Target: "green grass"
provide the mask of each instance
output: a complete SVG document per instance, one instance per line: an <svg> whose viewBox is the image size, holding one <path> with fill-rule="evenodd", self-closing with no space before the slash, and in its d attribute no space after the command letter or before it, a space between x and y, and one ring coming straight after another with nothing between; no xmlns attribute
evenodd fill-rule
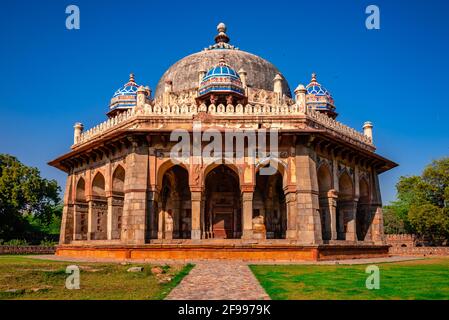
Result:
<svg viewBox="0 0 449 320"><path fill-rule="evenodd" d="M301 300L305 299L316 300L355 300L364 299L368 300L383 299L396 299L443 300L449 299L449 258L437 258L433 259L419 260L405 262L376 264L380 270L380 290L367 290L365 283L369 274L365 273L366 265L334 265L330 266L320 265L251 265L251 269L261 284L272 299L281 300Z"/></svg>
<svg viewBox="0 0 449 320"><path fill-rule="evenodd" d="M145 264L137 264L123 265L111 263L77 263L41 260L20 256L0 256L0 299L74 299L78 300L93 299L107 300L112 299L157 300L165 298L169 293L193 267L193 265L169 265L161 266L167 276L171 277L171 281L167 283L159 283L157 277L150 272L153 265ZM65 273L66 267L70 265L76 265L80 267L80 290L69 290L65 288L65 280L70 275ZM126 270L133 266L143 266L145 271L137 273L130 273ZM18 292L4 292L13 288ZM37 292L33 292L33 289L39 289Z"/></svg>

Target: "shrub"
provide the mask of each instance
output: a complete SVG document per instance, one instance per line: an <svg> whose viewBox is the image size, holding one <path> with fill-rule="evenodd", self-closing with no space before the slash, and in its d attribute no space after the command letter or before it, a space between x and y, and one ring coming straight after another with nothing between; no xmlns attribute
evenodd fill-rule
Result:
<svg viewBox="0 0 449 320"><path fill-rule="evenodd" d="M49 240L45 238L43 241L42 239L39 245L42 246L48 247L55 246L59 243L51 240Z"/></svg>
<svg viewBox="0 0 449 320"><path fill-rule="evenodd" d="M3 243L3 245L16 246L27 246L30 244L25 240L17 239L13 239L8 241L7 241Z"/></svg>

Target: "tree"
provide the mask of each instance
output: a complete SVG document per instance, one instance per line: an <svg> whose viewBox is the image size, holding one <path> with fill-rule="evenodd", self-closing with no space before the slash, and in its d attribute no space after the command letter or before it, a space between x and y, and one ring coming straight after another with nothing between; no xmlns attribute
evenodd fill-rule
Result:
<svg viewBox="0 0 449 320"><path fill-rule="evenodd" d="M440 245L449 237L449 211L445 208L441 208L432 204L425 204L416 206L414 205L410 208L409 217L411 223L415 229L417 234L423 238L431 240L431 244Z"/></svg>
<svg viewBox="0 0 449 320"><path fill-rule="evenodd" d="M384 230L386 234L404 234L408 233L408 229L406 228L404 219L401 219L400 217L395 210L396 209L392 206L385 206L383 211L384 217Z"/></svg>
<svg viewBox="0 0 449 320"><path fill-rule="evenodd" d="M387 214L385 221L385 229L389 231L396 230L400 230L399 226L403 224L404 228L407 233L414 233L421 237L425 237L436 243L442 243L444 239L449 239L449 167L449 156L435 161L425 168L421 176L400 177L396 186L397 190L397 200L385 207Z"/></svg>
<svg viewBox="0 0 449 320"><path fill-rule="evenodd" d="M31 215L45 225L50 224L55 213L55 207L60 201L59 195L60 189L55 180L48 180L41 177L38 169L26 166L20 162L17 158L6 154L0 154L0 238L7 239L28 232L30 228L26 215Z"/></svg>
<svg viewBox="0 0 449 320"><path fill-rule="evenodd" d="M449 206L449 157L447 157L439 160L435 160L428 166L425 169L422 176L423 181L427 184L428 187L426 196L428 201L440 207L445 207Z"/></svg>

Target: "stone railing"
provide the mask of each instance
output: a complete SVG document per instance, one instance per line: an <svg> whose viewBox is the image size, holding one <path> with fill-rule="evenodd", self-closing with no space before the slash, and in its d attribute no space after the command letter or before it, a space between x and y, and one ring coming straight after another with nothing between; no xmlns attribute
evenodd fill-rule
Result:
<svg viewBox="0 0 449 320"><path fill-rule="evenodd" d="M217 106L213 105L207 106L203 104L199 106L194 104L190 105L173 105L164 106L160 104L153 106L146 104L144 106L131 109L112 118L82 133L78 139L76 145L84 143L122 124L128 120L132 119L138 116L159 116L182 117L192 117L198 113L203 112L218 116L280 116L301 115L305 116L323 127L358 143L363 147L372 150L374 147L370 138L359 132L317 111L311 110L304 111L301 107L296 104L290 105L244 105L229 105L225 106L221 104Z"/></svg>
<svg viewBox="0 0 449 320"><path fill-rule="evenodd" d="M97 136L107 131L108 129L113 128L131 118L135 115L135 109L131 109L127 111L119 114L114 117L109 119L94 127L81 133L80 137L77 140L76 144L80 144L88 141L92 138Z"/></svg>
<svg viewBox="0 0 449 320"><path fill-rule="evenodd" d="M372 140L367 136L360 132L335 120L320 112L313 110L308 109L307 114L311 119L327 128L335 131L340 134L342 134L355 140L361 142L370 146L373 146Z"/></svg>

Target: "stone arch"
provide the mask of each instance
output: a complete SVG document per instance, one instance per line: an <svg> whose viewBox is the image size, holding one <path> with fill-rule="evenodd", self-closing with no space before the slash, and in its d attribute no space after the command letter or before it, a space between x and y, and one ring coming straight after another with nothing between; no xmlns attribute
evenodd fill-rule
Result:
<svg viewBox="0 0 449 320"><path fill-rule="evenodd" d="M77 202L86 202L86 196L85 191L86 193L85 186L85 181L83 177L80 177L76 185L75 200Z"/></svg>
<svg viewBox="0 0 449 320"><path fill-rule="evenodd" d="M232 165L224 164L211 164L204 170L204 187L205 199L203 231L205 238L240 238L242 235L241 210L241 199L240 180L241 178L236 167Z"/></svg>
<svg viewBox="0 0 449 320"><path fill-rule="evenodd" d="M224 159L219 160L221 161L215 161L211 163L206 164L206 165L203 171L203 178L204 176L203 183L203 189L205 186L206 178L208 174L217 168L221 166L224 166L232 170L237 176L239 180L239 185L243 185L243 181L242 176L238 167L231 161Z"/></svg>
<svg viewBox="0 0 449 320"><path fill-rule="evenodd" d="M111 203L112 201L111 220L111 225L110 223L111 230L110 234L112 240L117 240L121 238L122 222L123 217L124 199L125 178L126 174L125 169L119 164L115 169L112 176L112 187L111 185L112 192L112 196Z"/></svg>
<svg viewBox="0 0 449 320"><path fill-rule="evenodd" d="M332 189L332 173L331 169L327 163L324 163L319 166L317 173L318 184L319 194L319 205L320 217L322 229L322 240L332 240L332 233L331 210L333 210L332 205L332 198L330 193Z"/></svg>
<svg viewBox="0 0 449 320"><path fill-rule="evenodd" d="M74 240L87 240L88 226L88 206L86 198L86 186L84 178L80 177L77 182L75 190L74 219Z"/></svg>
<svg viewBox="0 0 449 320"><path fill-rule="evenodd" d="M105 197L106 193L105 192L105 179L102 173L101 172L97 172L95 175L93 180L92 181L92 196L95 197Z"/></svg>
<svg viewBox="0 0 449 320"><path fill-rule="evenodd" d="M287 221L287 210L285 193L285 189L287 185L286 173L285 166L279 161L276 162L278 163L276 173L269 175L262 175L260 169L264 167L260 162L256 170L255 183L255 188L253 200L253 219L262 216L265 226L266 238L271 239L286 239ZM268 158L265 164L267 167L271 164Z"/></svg>
<svg viewBox="0 0 449 320"><path fill-rule="evenodd" d="M171 160L167 160L158 166L156 177L156 183L159 188L163 187L162 186L163 178L166 172L172 168L172 167L177 166L181 167L186 170L189 175L190 173L188 167L183 163L175 163Z"/></svg>
<svg viewBox="0 0 449 320"><path fill-rule="evenodd" d="M352 179L346 170L340 175L339 180L339 198L342 199L350 199L352 200L354 193L354 188Z"/></svg>
<svg viewBox="0 0 449 320"><path fill-rule="evenodd" d="M274 169L282 175L282 179L283 187L285 188L288 184L288 179L287 175L288 169L287 171L288 166L285 162L279 159L270 157L260 160L256 166L255 175L259 172L261 168L267 167L269 164L270 166L274 163L277 165Z"/></svg>
<svg viewBox="0 0 449 320"><path fill-rule="evenodd" d="M123 196L124 194L125 173L125 169L120 165L117 165L117 166L114 171L112 177L112 192Z"/></svg>
<svg viewBox="0 0 449 320"><path fill-rule="evenodd" d="M105 187L105 178L101 172L97 172L94 177L91 188L92 192L91 227L91 240L107 240L107 214L108 208Z"/></svg>
<svg viewBox="0 0 449 320"><path fill-rule="evenodd" d="M354 185L352 179L346 170L339 176L339 188L337 204L337 209L336 213L337 217L337 239L342 240L350 240L349 237L352 237L354 231L353 228L349 223L353 221L354 217Z"/></svg>
<svg viewBox="0 0 449 320"><path fill-rule="evenodd" d="M167 239L187 239L191 238L191 220L192 216L191 211L191 194L189 186L189 175L188 171L184 166L178 165L170 165L162 174L162 181L160 187L160 203L158 219L159 218L161 237Z"/></svg>
<svg viewBox="0 0 449 320"><path fill-rule="evenodd" d="M369 229L372 222L372 218L370 212L370 190L369 183L366 178L362 177L359 181L359 197L357 205L356 219L357 227L357 239L360 241L364 241L369 235Z"/></svg>

